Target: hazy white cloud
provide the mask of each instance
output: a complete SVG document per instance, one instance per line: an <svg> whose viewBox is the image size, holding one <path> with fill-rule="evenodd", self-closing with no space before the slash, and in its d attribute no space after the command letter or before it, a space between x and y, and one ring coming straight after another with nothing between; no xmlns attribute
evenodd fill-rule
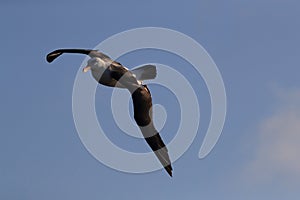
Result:
<svg viewBox="0 0 300 200"><path fill-rule="evenodd" d="M276 95L279 101L278 108L274 111L273 115L263 120L259 128L258 146L257 147L252 161L247 167L246 171L247 177L251 177L254 179L262 181L271 181L275 179L299 180L300 176L300 90L293 90L285 91L281 89L276 89Z"/></svg>

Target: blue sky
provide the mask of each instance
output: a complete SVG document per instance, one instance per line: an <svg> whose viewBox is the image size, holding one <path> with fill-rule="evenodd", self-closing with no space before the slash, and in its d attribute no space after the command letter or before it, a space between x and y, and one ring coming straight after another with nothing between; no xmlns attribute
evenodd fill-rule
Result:
<svg viewBox="0 0 300 200"><path fill-rule="evenodd" d="M295 199L299 198L300 159L296 152L299 152L300 109L299 48L300 41L299 2L294 0L235 1L237 0L188 1L177 3L170 1L123 1L88 1L84 3L77 1L25 1L1 1L0 6L1 38L1 60L2 70L0 74L1 107L0 146L0 199L94 199L98 198L115 199L154 199L183 199ZM111 35L133 28L155 26L169 28L185 33L201 44L210 54L218 66L223 78L227 93L228 107L226 122L221 138L211 153L205 159L199 160L197 156L208 124L210 109L209 95L203 81L189 72L183 72L190 81L200 85L196 90L201 106L201 123L197 137L187 152L174 163L174 178L169 178L163 170L145 174L128 174L111 169L100 163L90 155L81 142L76 131L72 115L72 89L77 70L84 57L72 55L64 56L51 65L45 62L45 55L56 48L76 47L81 48L92 48ZM191 68L188 64L172 55L161 52L141 51L120 58L120 62L129 67L145 62L161 62L169 65L180 71ZM121 135L120 130L113 126L109 119L103 119L112 132L111 139L120 146L141 152L149 149L141 142L137 149L132 148L130 139L119 139L114 133ZM100 86L97 90L97 113L99 118L109 111L107 107L111 89ZM161 97L160 87L151 86L154 101L165 103ZM169 124L165 131L172 130L177 124ZM167 142L171 137L161 132ZM168 108L176 110L176 106Z"/></svg>

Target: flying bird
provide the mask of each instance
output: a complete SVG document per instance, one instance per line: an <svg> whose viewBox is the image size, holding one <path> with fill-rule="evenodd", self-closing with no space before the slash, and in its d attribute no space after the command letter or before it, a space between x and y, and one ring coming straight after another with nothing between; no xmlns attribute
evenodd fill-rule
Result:
<svg viewBox="0 0 300 200"><path fill-rule="evenodd" d="M125 88L130 91L133 102L134 114L134 118L148 144L154 152L160 162L171 177L172 177L172 168L167 149L157 130L155 129L152 118L152 101L151 94L147 86L142 83L143 80L155 79L156 75L156 67L153 65L147 65L131 70L128 69L118 62L114 61L108 56L96 50L82 49L59 49L47 54L46 60L50 63L64 53L73 53L84 54L90 56L86 67L83 68L83 72L91 71L92 75L96 81L100 84L111 87Z"/></svg>

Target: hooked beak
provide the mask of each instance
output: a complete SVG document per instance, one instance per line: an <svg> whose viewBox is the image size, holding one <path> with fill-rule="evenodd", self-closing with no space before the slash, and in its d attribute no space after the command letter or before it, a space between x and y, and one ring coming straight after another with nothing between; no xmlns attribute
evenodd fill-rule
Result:
<svg viewBox="0 0 300 200"><path fill-rule="evenodd" d="M89 66L87 66L83 68L83 72L87 72L92 68Z"/></svg>

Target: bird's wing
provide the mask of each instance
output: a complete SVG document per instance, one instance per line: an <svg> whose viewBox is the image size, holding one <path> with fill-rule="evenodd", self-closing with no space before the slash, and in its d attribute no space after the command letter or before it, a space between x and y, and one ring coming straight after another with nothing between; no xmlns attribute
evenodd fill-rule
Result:
<svg viewBox="0 0 300 200"><path fill-rule="evenodd" d="M134 118L142 133L146 141L154 152L157 157L166 170L171 177L172 175L172 168L170 159L168 153L168 151L158 132L155 128L153 124L152 117L152 101L151 94L149 90L146 85L139 85L133 73L129 71L125 68L123 69L115 68L111 70L111 76L118 81L128 89L131 93L133 101L134 113Z"/></svg>
<svg viewBox="0 0 300 200"><path fill-rule="evenodd" d="M154 152L155 154L170 176L172 176L172 169L171 162L169 157L167 148L166 147L157 130L155 129L152 118L152 101L151 94L147 86L142 86L144 87L140 87L133 92L132 95L134 110L134 118L140 129L146 141Z"/></svg>
<svg viewBox="0 0 300 200"><path fill-rule="evenodd" d="M53 51L46 56L46 60L50 63L58 57L64 53L75 53L89 55L91 57L98 57L102 59L110 59L109 56L106 55L96 50L84 49L58 49L54 51Z"/></svg>

